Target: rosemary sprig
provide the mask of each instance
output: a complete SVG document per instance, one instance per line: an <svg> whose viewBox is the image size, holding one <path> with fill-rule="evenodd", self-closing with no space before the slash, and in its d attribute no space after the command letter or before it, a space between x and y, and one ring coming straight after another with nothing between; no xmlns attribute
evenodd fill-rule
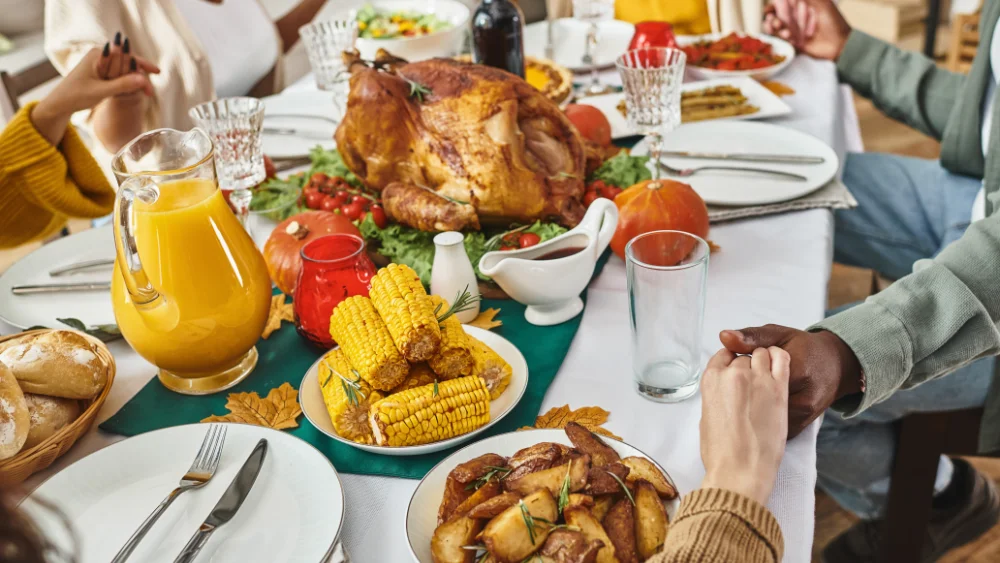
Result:
<svg viewBox="0 0 1000 563"><path fill-rule="evenodd" d="M574 179L578 178L578 176L573 174L568 173L564 171L560 171L557 175L558 177L563 178L567 178Z"/></svg>
<svg viewBox="0 0 1000 563"><path fill-rule="evenodd" d="M433 397L438 397L439 395L439 383L437 379L434 380L433 393Z"/></svg>
<svg viewBox="0 0 1000 563"><path fill-rule="evenodd" d="M484 246L487 251L491 251L500 245L500 243L506 236L523 231L529 228L531 225L524 225L498 234L487 240Z"/></svg>
<svg viewBox="0 0 1000 563"><path fill-rule="evenodd" d="M415 184L420 188L426 191L451 203L462 205L471 205L471 202L466 202L460 201L438 192L431 188L420 184Z"/></svg>
<svg viewBox="0 0 1000 563"><path fill-rule="evenodd" d="M570 488L571 484L570 470L573 464L571 463L567 465L567 470L560 491L558 499L558 513L561 515L569 503Z"/></svg>
<svg viewBox="0 0 1000 563"><path fill-rule="evenodd" d="M419 103L423 103L425 96L432 94L432 90L426 86L415 81L404 78L405 81L409 84L410 88L409 97L416 99Z"/></svg>
<svg viewBox="0 0 1000 563"><path fill-rule="evenodd" d="M507 476L512 470L508 468L493 466L486 466L490 470L479 478L473 481L466 486L466 490L477 490L486 484L495 477L499 480L501 480Z"/></svg>
<svg viewBox="0 0 1000 563"><path fill-rule="evenodd" d="M354 379L349 379L340 373L330 364L328 359L324 359L324 363L331 372L330 376L322 383L321 387L325 387L336 374L340 378L343 391L349 403L354 406L360 405L359 394L362 400L366 397L360 386L361 378L360 373L353 369L351 370L355 377Z"/></svg>
<svg viewBox="0 0 1000 563"><path fill-rule="evenodd" d="M489 553L485 546L481 544L474 545L469 545L461 546L462 549L476 552L475 556L474 563L480 563L486 559Z"/></svg>
<svg viewBox="0 0 1000 563"><path fill-rule="evenodd" d="M631 492L623 481L615 474L610 471L605 471L610 475L618 482L622 489L633 506L635 506L635 501L633 496Z"/></svg>
<svg viewBox="0 0 1000 563"><path fill-rule="evenodd" d="M519 502L519 506L523 520L529 534L530 544L535 545L535 518L530 513L527 506L522 499Z"/></svg>
<svg viewBox="0 0 1000 563"><path fill-rule="evenodd" d="M452 304L442 315L438 316L438 314L442 308L442 304L438 304L434 311L434 313L439 323L443 323L448 318L455 314L473 308L477 302L481 299L480 295L473 296L469 290L467 285L464 290L457 295Z"/></svg>

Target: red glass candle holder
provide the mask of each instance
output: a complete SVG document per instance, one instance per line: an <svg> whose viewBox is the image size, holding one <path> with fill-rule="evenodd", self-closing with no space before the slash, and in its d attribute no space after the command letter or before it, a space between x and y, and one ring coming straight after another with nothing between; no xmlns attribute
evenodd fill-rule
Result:
<svg viewBox="0 0 1000 563"><path fill-rule="evenodd" d="M330 234L311 241L301 248L302 264L294 294L294 308L296 328L299 334L318 347L325 349L331 349L335 343L331 337L329 329L332 312L341 301L352 296L369 294L370 281L377 271L366 252L364 240L357 236L348 234Z"/></svg>

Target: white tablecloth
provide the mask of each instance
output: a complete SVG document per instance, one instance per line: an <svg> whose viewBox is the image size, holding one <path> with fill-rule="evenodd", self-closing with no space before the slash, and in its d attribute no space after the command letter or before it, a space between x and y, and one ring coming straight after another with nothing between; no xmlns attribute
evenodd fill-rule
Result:
<svg viewBox="0 0 1000 563"><path fill-rule="evenodd" d="M709 237L722 249L711 257L704 341L705 356L717 350L719 330L773 322L803 328L823 318L832 252L832 214L825 210L813 210L714 226ZM697 487L704 472L699 455L700 399L667 406L646 401L632 391L624 263L615 256L588 290L588 300L579 332L543 404L542 411L567 403L573 408L596 404L612 412L607 427L666 466L684 494ZM401 562L411 560L404 536L404 510L418 481L344 474L348 514L341 536L354 563ZM768 504L779 520L785 539L785 562L809 562L814 522L815 450L817 424L789 443L776 486ZM796 112L778 122L814 135L830 144L843 156L845 133L843 102L833 65L800 58L780 78L799 93L786 99ZM107 419L155 375L155 369L119 341L110 347L119 365L116 383L98 419ZM123 438L94 430L82 439L69 454L25 484L29 492L49 476L82 457ZM846 125L848 133L857 130L856 118ZM297 87L308 88L309 77Z"/></svg>

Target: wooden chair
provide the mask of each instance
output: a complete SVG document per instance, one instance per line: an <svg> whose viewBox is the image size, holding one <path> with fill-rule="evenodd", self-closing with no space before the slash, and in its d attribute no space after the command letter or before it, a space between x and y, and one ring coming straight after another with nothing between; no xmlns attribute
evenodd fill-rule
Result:
<svg viewBox="0 0 1000 563"><path fill-rule="evenodd" d="M954 72L967 73L970 69L980 41L979 29L980 13L978 12L971 14L959 14L954 17L951 25L950 44L948 50L946 64L947 69Z"/></svg>
<svg viewBox="0 0 1000 563"><path fill-rule="evenodd" d="M24 94L59 76L58 70L47 60L43 60L25 69L13 74L0 70L0 125L6 124L20 108L19 98Z"/></svg>
<svg viewBox="0 0 1000 563"><path fill-rule="evenodd" d="M884 523L881 561L889 563L919 562L930 514L939 455L976 455L983 408L963 410L909 415L899 422L898 439Z"/></svg>

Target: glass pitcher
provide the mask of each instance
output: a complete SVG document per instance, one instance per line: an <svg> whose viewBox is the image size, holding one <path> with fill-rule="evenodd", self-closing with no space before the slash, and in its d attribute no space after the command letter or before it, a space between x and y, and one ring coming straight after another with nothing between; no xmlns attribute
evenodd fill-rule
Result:
<svg viewBox="0 0 1000 563"><path fill-rule="evenodd" d="M144 134L129 143L113 158L112 167L120 186L113 216L116 260L111 292L115 315L123 336L140 355L159 368L159 379L168 389L187 394L207 394L231 387L248 375L257 363L255 344L263 330L269 313L271 286L264 259L227 204L217 184L211 140L200 129L184 132L161 128Z"/></svg>

